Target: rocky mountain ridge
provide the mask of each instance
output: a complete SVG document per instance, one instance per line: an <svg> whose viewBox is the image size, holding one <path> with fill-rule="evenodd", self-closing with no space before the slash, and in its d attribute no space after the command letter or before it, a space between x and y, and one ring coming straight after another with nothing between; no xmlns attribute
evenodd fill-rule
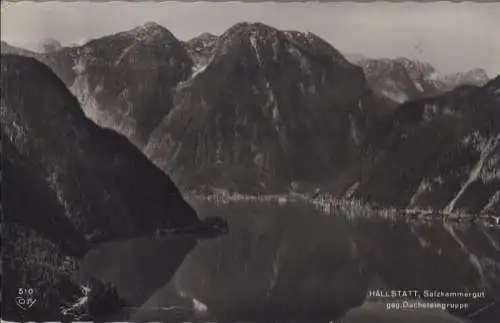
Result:
<svg viewBox="0 0 500 323"><path fill-rule="evenodd" d="M87 117L103 127L113 129L124 135L137 146L142 146L147 140L149 134L172 107L172 93L178 83L190 74L193 62L183 46L168 30L155 23L146 23L130 30L92 40L80 46L66 47L54 52L46 53L36 53L17 50L11 46L4 44L2 52L19 54L34 57L48 65L79 100Z"/></svg>
<svg viewBox="0 0 500 323"><path fill-rule="evenodd" d="M484 213L498 214L500 187L500 76L481 87L471 86L463 86L445 94L430 98L409 102L400 106L395 110L384 147L368 168L363 170L363 177L356 190L355 194L365 199L380 202L385 205L394 204L404 207L418 206L439 209L449 212L461 210L471 213Z"/></svg>
<svg viewBox="0 0 500 323"><path fill-rule="evenodd" d="M374 59L352 54L348 56L349 61L362 67L372 90L379 96L386 97L399 104L412 100L433 96L452 90L458 86L467 85L483 86L490 80L487 74L483 69L478 68L463 72L445 74L440 72L434 67L428 63L401 57L393 59L387 58Z"/></svg>
<svg viewBox="0 0 500 323"><path fill-rule="evenodd" d="M315 35L295 32L283 31L261 24L240 23L234 26L218 38L207 64L189 79L178 87L173 110L153 133L144 152L159 166L166 171L185 179L184 173L194 175L189 180L193 183L206 181L210 185L231 185L237 190L269 190L273 183L318 179L341 171L349 161L363 153L366 143L372 116L379 112L377 108L370 109L374 100L366 86L362 70L346 61L338 51ZM218 172L226 178L216 178Z"/></svg>

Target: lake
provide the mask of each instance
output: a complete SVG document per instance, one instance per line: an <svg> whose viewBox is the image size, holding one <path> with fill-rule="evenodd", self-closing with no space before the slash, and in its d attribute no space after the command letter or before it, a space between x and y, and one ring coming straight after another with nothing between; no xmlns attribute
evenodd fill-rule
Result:
<svg viewBox="0 0 500 323"><path fill-rule="evenodd" d="M220 203L199 199L189 201L202 217L217 216L228 220L230 233L215 238L194 240L188 237L157 239L149 237L96 245L83 262L81 272L82 277L94 275L115 284L120 295L130 303L114 320L182 322L340 322L346 323L376 322L496 322L498 312L491 311L491 304L500 298L500 230L479 225L446 223L441 220L409 220L404 216L388 218L358 212L326 212L305 202L261 201L243 201ZM445 302L468 303L469 309L454 310L454 316L440 309L398 310L386 310L387 302L403 302L406 298L381 299L367 296L368 290L433 290L452 292L460 290L485 291L485 297L476 299L449 299Z"/></svg>

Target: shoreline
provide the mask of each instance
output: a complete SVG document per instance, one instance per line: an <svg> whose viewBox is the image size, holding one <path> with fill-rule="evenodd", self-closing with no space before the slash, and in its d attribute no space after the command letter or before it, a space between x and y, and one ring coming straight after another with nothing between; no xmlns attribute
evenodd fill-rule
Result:
<svg viewBox="0 0 500 323"><path fill-rule="evenodd" d="M266 194L258 195L235 193L222 192L213 194L197 194L195 193L185 194L186 201L200 201L209 202L219 205L227 205L239 203L276 203L280 206L297 203L304 203L312 206L328 215L333 215L340 213L345 216L354 218L365 217L376 217L394 220L404 218L408 220L435 221L451 222L459 224L482 225L489 227L500 228L500 218L492 215L484 214L472 214L458 211L448 212L444 210L439 210L420 208L404 208L386 207L374 205L352 198L337 198L329 196L321 195L314 197L313 194L296 193L274 194Z"/></svg>

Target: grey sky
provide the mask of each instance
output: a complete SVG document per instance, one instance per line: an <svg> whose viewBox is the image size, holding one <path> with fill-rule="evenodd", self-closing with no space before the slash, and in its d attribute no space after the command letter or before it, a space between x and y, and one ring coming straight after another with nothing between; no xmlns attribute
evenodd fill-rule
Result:
<svg viewBox="0 0 500 323"><path fill-rule="evenodd" d="M255 3L223 2L219 3L201 2L194 3L168 2L159 3L151 2L119 2L97 3L87 2L65 3L59 2L37 3L30 2L12 3L2 2L1 39L15 45L35 49L42 38L55 38L65 45L132 28L147 21L155 21L169 29L180 39L187 39L205 31L219 34L235 23L241 21L262 22L278 28L313 32L325 39L342 52L359 53L369 57L391 57L404 56L430 62L443 72L453 72L479 67L484 68L491 77L500 74L500 3L451 3L447 2L425 3L406 2L397 4L381 2L363 4L342 2L338 3ZM423 52L420 56L414 47L420 41Z"/></svg>

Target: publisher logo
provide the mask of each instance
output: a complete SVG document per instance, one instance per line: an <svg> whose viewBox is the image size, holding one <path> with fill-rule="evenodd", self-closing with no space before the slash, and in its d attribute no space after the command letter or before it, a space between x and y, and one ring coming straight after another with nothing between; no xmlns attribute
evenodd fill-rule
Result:
<svg viewBox="0 0 500 323"><path fill-rule="evenodd" d="M36 302L37 301L35 297L35 290L32 288L19 288L18 291L15 301L18 307L25 311L31 308Z"/></svg>

